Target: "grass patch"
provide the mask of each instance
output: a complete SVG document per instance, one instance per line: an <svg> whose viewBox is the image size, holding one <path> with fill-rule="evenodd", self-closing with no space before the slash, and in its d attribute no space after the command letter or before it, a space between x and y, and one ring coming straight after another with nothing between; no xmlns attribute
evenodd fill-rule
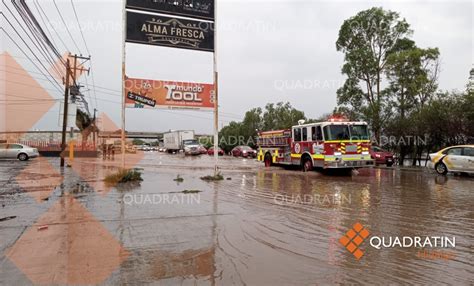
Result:
<svg viewBox="0 0 474 286"><path fill-rule="evenodd" d="M143 181L141 172L135 169L123 169L125 170L120 170L117 172L109 175L105 177L104 181L108 184L117 184L131 182L139 182Z"/></svg>
<svg viewBox="0 0 474 286"><path fill-rule="evenodd" d="M176 178L172 180L178 182L183 182L184 180L184 178L183 178L178 174Z"/></svg>
<svg viewBox="0 0 474 286"><path fill-rule="evenodd" d="M206 181L217 181L224 180L224 177L223 176L220 172L214 175L209 175L201 177L200 179Z"/></svg>
<svg viewBox="0 0 474 286"><path fill-rule="evenodd" d="M187 194L199 193L202 191L198 190L183 190L182 193Z"/></svg>

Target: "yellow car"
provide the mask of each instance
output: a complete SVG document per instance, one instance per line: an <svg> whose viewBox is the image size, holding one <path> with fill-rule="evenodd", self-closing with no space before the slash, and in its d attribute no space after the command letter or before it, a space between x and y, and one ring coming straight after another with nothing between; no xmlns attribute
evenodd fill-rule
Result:
<svg viewBox="0 0 474 286"><path fill-rule="evenodd" d="M429 157L428 167L433 168L439 174L445 174L449 172L458 172L469 173L474 174L474 145L459 145L445 148L435 153L430 154Z"/></svg>

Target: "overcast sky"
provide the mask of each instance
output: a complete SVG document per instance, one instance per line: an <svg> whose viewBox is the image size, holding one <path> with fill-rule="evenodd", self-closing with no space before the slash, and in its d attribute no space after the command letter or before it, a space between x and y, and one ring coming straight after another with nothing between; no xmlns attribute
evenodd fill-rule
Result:
<svg viewBox="0 0 474 286"><path fill-rule="evenodd" d="M464 89L473 63L473 1L378 1L374 2L356 1L229 1L219 0L217 6L217 50L219 79L220 125L243 118L244 112L254 107L262 107L268 102L289 101L295 107L304 111L307 117L313 118L332 111L336 104L336 90L345 81L340 72L343 61L343 54L336 51L335 44L339 29L344 20L362 10L377 6L399 12L408 22L414 31L413 38L420 48L439 47L441 56L440 88L445 90ZM75 0L78 16L91 54L96 87L97 105L92 90L90 106L108 114L120 127L121 46L122 34L122 1L85 1ZM212 83L212 53L132 44L127 44L127 76L154 79ZM194 129L199 133L212 133L212 112L126 109L127 130L162 131L170 129ZM57 0L58 6L80 50L78 51L64 27L52 1L40 1L42 7L67 47L62 44L57 36L52 38L61 52L66 52L66 47L73 53L88 54L79 32L70 1ZM43 130L59 129L58 122L59 103L34 126ZM2 34L2 49L17 57L17 61L28 70L36 70ZM34 14L38 13L32 1L28 1ZM46 88L52 88L43 80L37 80ZM60 98L60 93L51 92L53 97ZM92 77L88 76L87 82L92 85ZM83 76L80 81L85 84Z"/></svg>

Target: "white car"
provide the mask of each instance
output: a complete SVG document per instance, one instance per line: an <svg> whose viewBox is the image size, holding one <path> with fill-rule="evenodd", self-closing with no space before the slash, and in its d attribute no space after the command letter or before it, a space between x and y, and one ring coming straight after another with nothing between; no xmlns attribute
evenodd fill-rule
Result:
<svg viewBox="0 0 474 286"><path fill-rule="evenodd" d="M457 146L452 146L441 150L435 153L429 154L429 158L428 167L434 169L438 173L443 175L449 172L456 172L469 173L474 174L474 145L459 145Z"/></svg>
<svg viewBox="0 0 474 286"><path fill-rule="evenodd" d="M26 161L31 158L34 158L39 156L38 150L35 148L30 147L22 144L18 144L16 143L12 144L0 143L0 158L4 159L5 158L11 159L15 158L21 161Z"/></svg>
<svg viewBox="0 0 474 286"><path fill-rule="evenodd" d="M183 147L185 155L199 155L201 154L199 148L200 145L199 144L197 140L193 139L186 139L188 140L183 140Z"/></svg>

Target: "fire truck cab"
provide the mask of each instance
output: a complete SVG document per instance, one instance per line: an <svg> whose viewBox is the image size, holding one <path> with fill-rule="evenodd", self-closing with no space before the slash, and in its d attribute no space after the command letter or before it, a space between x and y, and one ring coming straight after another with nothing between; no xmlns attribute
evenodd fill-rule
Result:
<svg viewBox="0 0 474 286"><path fill-rule="evenodd" d="M367 123L360 121L353 122L338 118L332 118L325 122L305 124L301 120L299 125L293 126L291 129L259 132L257 141L258 147L258 154L257 159L265 163L265 166L278 165L300 165L303 171L311 171L314 167L323 168L360 168L370 166L374 164L369 152L370 146L370 138Z"/></svg>

